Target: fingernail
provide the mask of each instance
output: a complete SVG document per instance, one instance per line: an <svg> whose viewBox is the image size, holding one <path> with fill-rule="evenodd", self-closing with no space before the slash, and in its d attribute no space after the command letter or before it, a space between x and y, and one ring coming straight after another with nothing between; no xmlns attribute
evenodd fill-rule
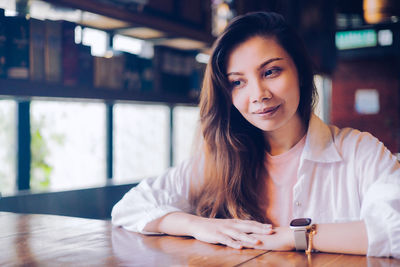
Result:
<svg viewBox="0 0 400 267"><path fill-rule="evenodd" d="M264 225L264 230L270 231L272 229L272 225Z"/></svg>
<svg viewBox="0 0 400 267"><path fill-rule="evenodd" d="M265 228L264 231L264 233L270 233L274 230L271 228Z"/></svg>

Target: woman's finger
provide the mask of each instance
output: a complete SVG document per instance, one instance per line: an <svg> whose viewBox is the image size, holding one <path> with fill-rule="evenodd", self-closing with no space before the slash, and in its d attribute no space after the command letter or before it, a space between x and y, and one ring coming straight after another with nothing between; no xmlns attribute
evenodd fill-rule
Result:
<svg viewBox="0 0 400 267"><path fill-rule="evenodd" d="M240 241L233 240L231 237L221 234L218 238L220 244L221 244L234 248L239 249L243 248L243 246Z"/></svg>
<svg viewBox="0 0 400 267"><path fill-rule="evenodd" d="M270 224L263 224L255 221L247 220L241 220L235 219L230 222L232 227L233 227L238 230L247 233L266 234L271 234L272 232L272 225Z"/></svg>
<svg viewBox="0 0 400 267"><path fill-rule="evenodd" d="M231 238L237 241L243 242L254 245L259 244L262 242L257 238L249 235L243 232L239 231L234 228L227 228L223 230L223 233L227 235Z"/></svg>

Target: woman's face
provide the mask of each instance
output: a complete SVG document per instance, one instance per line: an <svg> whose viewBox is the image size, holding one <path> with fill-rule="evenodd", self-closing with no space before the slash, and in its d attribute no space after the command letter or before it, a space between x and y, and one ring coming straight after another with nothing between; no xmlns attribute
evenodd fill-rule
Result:
<svg viewBox="0 0 400 267"><path fill-rule="evenodd" d="M300 96L299 82L297 69L292 59L286 51L276 42L274 38L265 38L257 36L246 41L235 48L228 57L227 68L227 76L231 85L232 98L233 104L246 120L261 130L268 132L273 132L285 126L297 123L301 120L297 110L299 104Z"/></svg>

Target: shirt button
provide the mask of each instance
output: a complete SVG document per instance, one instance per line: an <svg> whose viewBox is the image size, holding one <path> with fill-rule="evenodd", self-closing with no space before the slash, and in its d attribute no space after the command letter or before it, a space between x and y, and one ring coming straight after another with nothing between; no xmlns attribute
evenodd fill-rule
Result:
<svg viewBox="0 0 400 267"><path fill-rule="evenodd" d="M297 205L295 206L299 206L297 207L301 206L301 204L298 200L295 204Z"/></svg>

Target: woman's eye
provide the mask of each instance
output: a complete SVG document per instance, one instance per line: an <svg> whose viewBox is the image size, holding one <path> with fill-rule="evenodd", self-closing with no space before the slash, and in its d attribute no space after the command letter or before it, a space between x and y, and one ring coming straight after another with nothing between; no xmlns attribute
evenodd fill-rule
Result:
<svg viewBox="0 0 400 267"><path fill-rule="evenodd" d="M269 76L273 74L273 70L267 70L264 74L265 76Z"/></svg>
<svg viewBox="0 0 400 267"><path fill-rule="evenodd" d="M231 83L232 87L237 87L241 85L241 81L237 80L238 81L232 81Z"/></svg>
<svg viewBox="0 0 400 267"><path fill-rule="evenodd" d="M279 68L272 68L274 69L269 69L264 72L264 76L270 78L270 77L274 77L280 73L281 71L281 69Z"/></svg>

